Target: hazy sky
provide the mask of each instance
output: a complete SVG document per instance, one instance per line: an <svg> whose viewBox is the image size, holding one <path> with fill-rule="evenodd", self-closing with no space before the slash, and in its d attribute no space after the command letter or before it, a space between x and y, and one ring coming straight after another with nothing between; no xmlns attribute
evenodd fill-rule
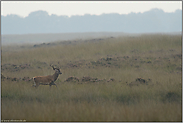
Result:
<svg viewBox="0 0 183 123"><path fill-rule="evenodd" d="M161 9L166 12L173 12L178 9L182 9L182 1L1 1L1 15L16 14L20 16L24 17L28 16L30 12L41 10L47 11L49 15L53 14L60 15L65 15L69 16L76 15L82 15L86 14L99 15L105 13L112 13L127 14L133 12L137 13L147 11L153 8L157 8Z"/></svg>

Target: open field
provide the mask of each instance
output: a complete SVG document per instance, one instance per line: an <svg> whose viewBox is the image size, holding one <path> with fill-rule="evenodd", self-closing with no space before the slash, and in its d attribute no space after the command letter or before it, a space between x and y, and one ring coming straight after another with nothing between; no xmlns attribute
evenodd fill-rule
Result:
<svg viewBox="0 0 183 123"><path fill-rule="evenodd" d="M57 42L32 45L18 46L2 46L2 61L1 70L2 74L1 81L1 116L2 120L13 120L40 121L182 121L182 36L180 35L145 34L137 37L131 36L125 36L117 38L112 37L103 39L99 38L90 40ZM35 76L49 75L55 73L50 66L51 63L60 68L63 74L58 77L56 83L58 87L40 86L36 89L32 87L33 81L29 79Z"/></svg>
<svg viewBox="0 0 183 123"><path fill-rule="evenodd" d="M75 40L79 39L80 40L84 40L92 38L102 38L113 37L117 37L125 35L129 35L128 33L112 32L86 32L84 33L56 33L38 34L30 34L12 35L2 35L2 38L1 43L3 46L10 45L21 45L22 43L25 44L25 43L28 44L42 43L46 43L58 41L62 41ZM138 34L133 34L134 36ZM131 33L130 35L132 35Z"/></svg>

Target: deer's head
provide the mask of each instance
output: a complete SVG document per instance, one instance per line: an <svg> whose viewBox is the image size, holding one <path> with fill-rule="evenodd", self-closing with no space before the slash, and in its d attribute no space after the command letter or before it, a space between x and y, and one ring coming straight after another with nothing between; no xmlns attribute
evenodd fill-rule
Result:
<svg viewBox="0 0 183 123"><path fill-rule="evenodd" d="M53 69L53 71L54 69L57 74L63 74L61 73L59 68L55 68L54 66L50 65Z"/></svg>

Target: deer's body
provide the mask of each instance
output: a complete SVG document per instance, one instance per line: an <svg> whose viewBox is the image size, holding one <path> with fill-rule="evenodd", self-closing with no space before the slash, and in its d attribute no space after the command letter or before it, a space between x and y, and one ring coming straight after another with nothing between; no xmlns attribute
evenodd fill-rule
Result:
<svg viewBox="0 0 183 123"><path fill-rule="evenodd" d="M40 85L50 85L50 87L53 85L57 86L56 87L58 86L54 83L57 79L59 75L59 74L63 74L59 71L61 70L57 68L54 68L52 65L53 69L54 71L55 69L55 73L53 75L43 76L39 76L33 77L34 85L32 86L38 87Z"/></svg>

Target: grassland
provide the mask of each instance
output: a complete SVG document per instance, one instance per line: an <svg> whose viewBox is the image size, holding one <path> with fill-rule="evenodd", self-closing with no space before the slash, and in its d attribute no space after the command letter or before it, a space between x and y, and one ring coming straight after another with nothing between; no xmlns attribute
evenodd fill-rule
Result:
<svg viewBox="0 0 183 123"><path fill-rule="evenodd" d="M35 46L28 45L24 46L7 46L2 47L2 64L1 68L3 76L19 78L53 74L53 71L49 65L52 64L61 68L62 74L55 83L57 84L58 88L53 86L50 90L49 86L40 86L36 89L32 87L33 83L32 81L24 81L20 78L17 82L10 79L3 79L1 86L1 116L2 120L11 120L42 121L182 121L182 49L182 37L179 35L169 35L153 34L151 35L142 35L137 37L129 36L125 36L117 38L97 39L79 41L59 42ZM148 84L133 84L138 77L146 79L152 79ZM65 80L71 76L78 77L80 81L79 82L73 81L66 82ZM82 78L88 76L102 81L82 81ZM107 81L111 79L112 77L113 81Z"/></svg>
<svg viewBox="0 0 183 123"><path fill-rule="evenodd" d="M91 38L100 38L113 37L117 37L125 35L129 35L128 33L112 32L87 32L83 33L54 33L34 34L30 34L12 35L2 35L1 45L17 45L17 44L21 45L22 43L27 44L33 44L37 43L37 44L45 42L46 43L58 41L71 40L78 40L76 39L85 40ZM138 34L133 34L136 35ZM131 33L130 35L132 35Z"/></svg>

